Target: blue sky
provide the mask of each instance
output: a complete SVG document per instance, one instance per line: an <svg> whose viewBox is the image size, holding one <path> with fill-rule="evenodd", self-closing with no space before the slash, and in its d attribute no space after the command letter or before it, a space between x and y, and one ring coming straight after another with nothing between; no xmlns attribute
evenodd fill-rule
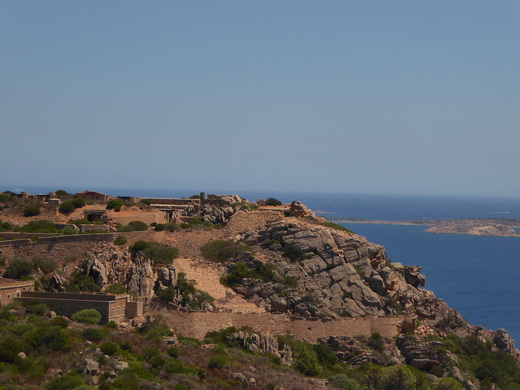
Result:
<svg viewBox="0 0 520 390"><path fill-rule="evenodd" d="M516 1L268 1L27 1L3 0L0 5L0 122L2 166L0 184L7 188L37 186L99 188L180 188L214 190L250 190L515 196L520 194L519 174L520 116L520 3Z"/></svg>

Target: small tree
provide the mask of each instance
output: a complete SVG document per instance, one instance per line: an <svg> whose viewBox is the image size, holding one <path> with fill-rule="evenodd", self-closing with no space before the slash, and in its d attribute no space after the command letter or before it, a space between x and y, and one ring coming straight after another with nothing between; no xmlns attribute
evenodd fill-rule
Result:
<svg viewBox="0 0 520 390"><path fill-rule="evenodd" d="M266 205L271 206L278 206L282 205L282 202L279 200L275 198L268 198L265 202Z"/></svg>
<svg viewBox="0 0 520 390"><path fill-rule="evenodd" d="M39 206L31 204L26 206L23 213L24 217L30 217L39 215L41 210Z"/></svg>
<svg viewBox="0 0 520 390"><path fill-rule="evenodd" d="M95 309L84 309L77 312L72 315L72 320L78 322L86 323L91 324L96 324L100 322L102 317L99 311Z"/></svg>

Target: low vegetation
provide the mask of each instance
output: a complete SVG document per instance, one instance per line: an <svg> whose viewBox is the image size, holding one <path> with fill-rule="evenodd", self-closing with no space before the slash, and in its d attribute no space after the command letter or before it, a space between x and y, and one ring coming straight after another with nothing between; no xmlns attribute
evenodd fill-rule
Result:
<svg viewBox="0 0 520 390"><path fill-rule="evenodd" d="M136 204L132 202L128 202L121 199L112 199L108 201L106 208L110 210L111 209L112 209L117 212L121 210L123 206L128 207L134 206Z"/></svg>
<svg viewBox="0 0 520 390"><path fill-rule="evenodd" d="M321 225L325 226L338 230L354 234L355 233L351 230L339 224L330 222L322 222Z"/></svg>
<svg viewBox="0 0 520 390"><path fill-rule="evenodd" d="M167 265L172 263L174 259L178 257L178 249L174 247L162 244L155 242L151 242L139 240L130 248L134 254L139 253L153 261L154 264L160 264Z"/></svg>
<svg viewBox="0 0 520 390"><path fill-rule="evenodd" d="M72 213L75 209L84 207L86 204L85 200L80 197L78 197L64 202L60 204L59 209L59 211L63 214L68 214Z"/></svg>
<svg viewBox="0 0 520 390"><path fill-rule="evenodd" d="M280 200L271 197L265 200L265 204L268 206L281 206L283 204Z"/></svg>
<svg viewBox="0 0 520 390"><path fill-rule="evenodd" d="M245 253L252 253L252 248L246 245L227 240L217 240L209 242L201 247L201 251L204 257L209 260L216 262L225 262L233 259Z"/></svg>

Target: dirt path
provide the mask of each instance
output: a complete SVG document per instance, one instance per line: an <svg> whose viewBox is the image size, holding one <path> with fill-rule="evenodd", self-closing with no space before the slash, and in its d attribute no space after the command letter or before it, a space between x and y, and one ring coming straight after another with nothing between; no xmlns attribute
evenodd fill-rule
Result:
<svg viewBox="0 0 520 390"><path fill-rule="evenodd" d="M220 283L220 279L224 274L224 268L220 265L198 260L183 258L174 259L174 265L178 272L184 272L188 278L196 281L196 287L208 293L216 299L215 304L218 308L236 313L262 313L266 311L253 303L247 301L239 295L235 293L232 289L224 286Z"/></svg>

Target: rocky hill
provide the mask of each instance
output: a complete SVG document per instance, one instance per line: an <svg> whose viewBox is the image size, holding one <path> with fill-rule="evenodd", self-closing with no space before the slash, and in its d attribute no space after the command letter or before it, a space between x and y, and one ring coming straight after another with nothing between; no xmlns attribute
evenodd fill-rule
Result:
<svg viewBox="0 0 520 390"><path fill-rule="evenodd" d="M517 366L520 355L505 330L491 331L471 325L446 303L425 288L426 278L419 267L393 262L387 257L385 249L346 229L317 217L301 203L263 208L240 197L229 197L212 206L186 208L183 213L195 221L184 225L172 223L129 234L122 240L95 242L52 267L38 267L35 261L27 259L8 259L6 273L20 262L33 262L35 270L32 274L47 291L83 290L90 291L126 292L144 300L149 316L127 324L125 329L141 329L157 315L176 333L205 338L204 344L274 356L279 362L293 367L301 374L330 380L301 384L302 388L351 388L377 379L381 384L371 388L384 388L396 367L406 368L399 375L407 376L415 386L399 388L424 388L445 382L454 386L434 388L513 388L520 378ZM280 382L266 382L252 370L247 370L249 379L236 382L258 388L287 388ZM331 378L339 375L353 387L342 387ZM499 378L484 367L494 362ZM223 333L217 333L228 326L236 326ZM196 386L206 388L203 381Z"/></svg>

